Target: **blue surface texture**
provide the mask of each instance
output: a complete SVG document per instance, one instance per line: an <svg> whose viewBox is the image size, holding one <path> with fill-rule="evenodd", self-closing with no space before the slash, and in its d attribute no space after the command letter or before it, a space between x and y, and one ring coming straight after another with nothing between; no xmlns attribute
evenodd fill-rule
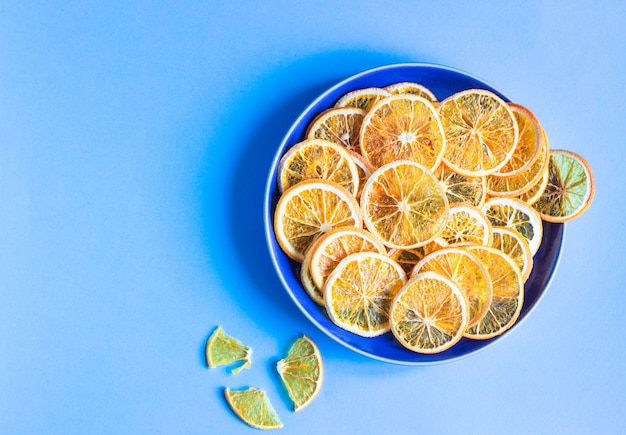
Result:
<svg viewBox="0 0 626 435"><path fill-rule="evenodd" d="M252 386L265 390L284 423L284 434L455 434L626 434L625 270L623 266L626 149L621 131L626 115L626 4L617 1L579 2L531 1L520 3L391 1L383 2L194 1L126 2L3 0L0 9L0 434L254 434L228 409L222 389ZM320 330L298 307L276 272L266 241L264 214L266 182L283 139L299 115L323 92L358 72L390 64L415 62L449 66L471 74L536 113L554 149L567 149L585 156L595 173L596 197L586 214L566 224L561 255L549 288L524 321L503 339L467 357L438 365L408 366L377 360L343 346ZM323 388L311 405L295 414L274 368L293 340L303 333L318 343L326 367ZM206 368L204 343L217 325L253 348L252 367L232 376L225 367Z"/></svg>

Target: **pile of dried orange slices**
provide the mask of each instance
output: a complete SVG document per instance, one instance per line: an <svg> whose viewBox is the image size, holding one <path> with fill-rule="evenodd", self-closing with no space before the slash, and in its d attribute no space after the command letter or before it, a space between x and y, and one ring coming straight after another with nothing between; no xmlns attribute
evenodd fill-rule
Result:
<svg viewBox="0 0 626 435"><path fill-rule="evenodd" d="M594 195L593 175L587 161L573 152L550 149L546 133L535 116L527 107L506 101L490 91L479 89L464 90L439 102L430 90L418 83L404 82L381 88L359 89L346 94L309 124L306 139L293 146L283 155L278 168L279 199L274 213L274 229L279 245L290 258L301 263L301 282L312 299L325 308L330 319L340 327L367 338L390 332L403 346L418 353L437 353L449 348L463 337L480 340L500 335L516 322L524 301L524 284L533 269L533 257L542 243L542 221L565 222L585 212Z"/></svg>

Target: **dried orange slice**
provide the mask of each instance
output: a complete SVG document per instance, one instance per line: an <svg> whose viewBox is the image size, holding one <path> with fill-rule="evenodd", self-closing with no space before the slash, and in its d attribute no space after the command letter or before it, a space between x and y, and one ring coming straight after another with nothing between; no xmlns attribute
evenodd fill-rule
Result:
<svg viewBox="0 0 626 435"><path fill-rule="evenodd" d="M489 196L510 197L516 197L528 192L538 183L540 183L543 176L548 169L549 157L549 145L547 141L543 141L543 145L538 157L530 166L511 176L505 177L499 177L494 174L487 177L487 192Z"/></svg>
<svg viewBox="0 0 626 435"><path fill-rule="evenodd" d="M474 244L486 246L491 245L492 235L491 224L482 210L476 207L463 203L455 203L450 206L449 217L445 226L441 233L435 240L436 243L444 247L460 246Z"/></svg>
<svg viewBox="0 0 626 435"><path fill-rule="evenodd" d="M501 251L510 257L520 267L523 282L526 282L532 270L533 264L533 257L530 248L526 239L519 234L514 228L498 227L493 227L493 240L491 246Z"/></svg>
<svg viewBox="0 0 626 435"><path fill-rule="evenodd" d="M452 281L461 291L465 297L469 312L467 327L473 326L485 315L490 305L492 297L492 288L491 279L480 261L463 248L446 248L432 252L424 257L415 267L412 272L412 276L428 271L434 272Z"/></svg>
<svg viewBox="0 0 626 435"><path fill-rule="evenodd" d="M544 220L551 222L565 222L581 215L589 206L594 197L595 187L593 174L587 161L578 154L564 150L554 150L550 152L549 179L547 186L539 199L533 206L541 215Z"/></svg>
<svg viewBox="0 0 626 435"><path fill-rule="evenodd" d="M442 101L438 108L445 135L446 145L444 160L452 169L459 173L470 176L484 176L497 171L503 167L511 157L517 145L519 134L517 123L513 114L507 103L495 94L486 90L476 89L471 89L456 93Z"/></svg>
<svg viewBox="0 0 626 435"><path fill-rule="evenodd" d="M300 142L289 149L281 159L278 167L279 187L281 192L304 180L311 179L322 179L332 181L342 186L355 195L359 187L359 175L357 166L348 150L335 143L319 139L310 139Z"/></svg>
<svg viewBox="0 0 626 435"><path fill-rule="evenodd" d="M513 326L520 314L524 298L524 289L520 270L510 257L495 248L479 246L474 246L465 248L477 258L484 266L491 279L493 295L488 311L477 324L467 329L465 336L475 339L487 339L500 335Z"/></svg>
<svg viewBox="0 0 626 435"><path fill-rule="evenodd" d="M362 109L353 107L330 108L320 114L308 127L307 134L307 139L320 139L333 142L353 151L359 151L359 135L362 122L367 112Z"/></svg>
<svg viewBox="0 0 626 435"><path fill-rule="evenodd" d="M410 249L401 249L393 248L388 251L387 255L400 265L407 274L411 274L415 266L426 254L423 247L418 248Z"/></svg>
<svg viewBox="0 0 626 435"><path fill-rule="evenodd" d="M483 205L486 198L486 177L469 177L455 172L442 162L434 172L445 192L450 204L457 203L466 203L478 207Z"/></svg>
<svg viewBox="0 0 626 435"><path fill-rule="evenodd" d="M413 82L399 82L388 85L384 89L393 94L411 94L420 96L425 98L432 102L436 102L437 100L436 96L425 86L421 84Z"/></svg>
<svg viewBox="0 0 626 435"><path fill-rule="evenodd" d="M530 206L520 200L513 198L493 198L486 202L482 209L492 224L492 226L500 226L513 228L519 232L528 242L532 255L536 253L541 243L543 232L543 227L541 218L538 212Z"/></svg>
<svg viewBox="0 0 626 435"><path fill-rule="evenodd" d="M336 102L335 107L353 107L362 109L368 111L372 108L374 104L382 99L391 95L387 90L380 88L375 88L367 88L359 89L349 92L343 96Z"/></svg>
<svg viewBox="0 0 626 435"><path fill-rule="evenodd" d="M328 277L324 290L327 311L331 320L340 327L361 336L368 337L377 336L389 331L389 308L391 301L406 281L406 276L402 268L387 256L379 253L369 252L361 252L347 256L342 260Z"/></svg>
<svg viewBox="0 0 626 435"><path fill-rule="evenodd" d="M300 273L300 277L301 283L304 289L311 299L319 305L324 306L325 304L323 294L323 289L316 286L311 275L309 266L310 262L311 252L311 246L306 251L303 260L301 264Z"/></svg>
<svg viewBox="0 0 626 435"><path fill-rule="evenodd" d="M401 249L414 248L425 245L434 240L443 229L448 218L449 206L447 198L440 185L432 173L421 165L411 161L396 161L381 167L372 174L362 191L361 204L365 224L368 230L379 238L388 247Z"/></svg>
<svg viewBox="0 0 626 435"><path fill-rule="evenodd" d="M528 205L533 205L540 199L544 192L548 184L550 172L546 169L543 174L541 178L528 190L515 197L521 200Z"/></svg>
<svg viewBox="0 0 626 435"><path fill-rule="evenodd" d="M379 167L391 162L399 160L411 160L421 164L430 170L435 169L442 160L445 144L441 123L433 104L425 98L413 95L402 94L388 97L375 104L368 113L363 122L360 134L360 140L361 154L375 167Z"/></svg>
<svg viewBox="0 0 626 435"><path fill-rule="evenodd" d="M323 289L327 278L341 260L352 253L368 251L386 254L386 250L383 244L369 232L360 228L348 227L340 227L329 232L318 238L311 248L311 256L309 266L310 273L313 281L317 288Z"/></svg>
<svg viewBox="0 0 626 435"><path fill-rule="evenodd" d="M301 262L304 258L304 254L316 238L336 227L347 226L362 227L362 218L359 205L353 195L340 185L326 180L305 180L286 190L280 198L277 204L274 216L274 228L277 240L284 252L292 259Z"/></svg>
<svg viewBox="0 0 626 435"><path fill-rule="evenodd" d="M539 122L535 116L530 110L523 106L515 103L508 103L516 119L519 131L519 139L512 156L503 167L492 175L496 177L508 177L516 174L524 170L532 165L536 161L543 146L544 136Z"/></svg>
<svg viewBox="0 0 626 435"><path fill-rule="evenodd" d="M468 311L465 299L460 289L450 280L433 272L428 271L417 275L408 281L402 288L392 302L390 310L390 321L392 333L403 346L415 352L429 354L441 352L451 347L461 339L466 328L468 319Z"/></svg>
<svg viewBox="0 0 626 435"><path fill-rule="evenodd" d="M359 190L357 191L356 198L359 199L361 195L362 189L365 184L371 175L372 172L374 172L375 168L360 154L358 152L350 151L351 156L352 156L354 161L357 166L359 178Z"/></svg>

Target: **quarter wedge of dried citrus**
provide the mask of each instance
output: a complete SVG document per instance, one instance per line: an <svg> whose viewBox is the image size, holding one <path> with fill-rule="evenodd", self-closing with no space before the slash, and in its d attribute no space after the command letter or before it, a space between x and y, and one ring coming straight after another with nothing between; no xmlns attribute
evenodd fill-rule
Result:
<svg viewBox="0 0 626 435"><path fill-rule="evenodd" d="M576 153L564 150L554 150L550 152L549 175L547 186L538 200L533 206L541 215L544 220L551 222L566 222L582 214L590 205L595 193L594 177L590 167L586 160Z"/></svg>
<svg viewBox="0 0 626 435"><path fill-rule="evenodd" d="M289 396L293 403L295 411L300 411L310 404L314 398L318 395L322 385L324 374L322 359L320 352L316 344L308 337L304 335L293 342L289 348L286 357L278 361L277 366L277 371Z"/></svg>
<svg viewBox="0 0 626 435"><path fill-rule="evenodd" d="M265 392L256 388L250 387L242 390L232 390L229 388L224 388L224 394L227 402L232 411L245 423L254 428L265 430L278 429L282 428L283 424Z"/></svg>
<svg viewBox="0 0 626 435"><path fill-rule="evenodd" d="M500 335L513 326L520 314L524 298L524 290L521 272L519 268L510 257L495 248L479 246L473 246L465 248L471 253L482 263L491 279L493 296L486 314L473 326L467 329L465 336L474 339L487 339Z"/></svg>
<svg viewBox="0 0 626 435"><path fill-rule="evenodd" d="M444 156L445 162L458 173L470 176L482 176L490 174L499 170L506 164L513 154L517 145L519 134L517 123L513 114L507 103L495 94L486 90L478 89L471 89L456 93L442 101L438 108L445 135L446 145Z"/></svg>
<svg viewBox="0 0 626 435"><path fill-rule="evenodd" d="M282 157L278 167L279 187L281 192L304 180L313 179L321 179L335 182L354 194L358 191L360 179L357 166L352 156L348 150L335 143L319 139L309 139L295 145Z"/></svg>
<svg viewBox="0 0 626 435"><path fill-rule="evenodd" d="M408 281L393 300L390 311L390 321L392 333L403 346L415 352L429 354L441 352L451 347L461 339L466 328L468 317L468 311L464 296L457 286L445 277L429 271L417 275Z"/></svg>
<svg viewBox="0 0 626 435"><path fill-rule="evenodd" d="M425 245L436 238L443 229L448 219L449 205L444 191L432 173L421 165L411 161L396 161L383 166L374 172L364 187L361 198L361 205L366 227L389 247L402 249L413 248Z"/></svg>
<svg viewBox="0 0 626 435"><path fill-rule="evenodd" d="M389 331L389 308L391 301L406 280L406 275L402 268L387 256L379 253L369 252L362 252L348 255L340 262L329 276L326 282L324 293L328 315L333 322L340 327L361 336L368 337L377 336Z"/></svg>
<svg viewBox="0 0 626 435"><path fill-rule="evenodd" d="M302 262L306 251L316 238L336 227L345 226L362 227L362 216L358 203L352 194L338 184L324 180L305 180L287 189L279 199L276 208L274 218L274 229L278 243L287 255L298 262Z"/></svg>
<svg viewBox="0 0 626 435"><path fill-rule="evenodd" d="M320 114L309 126L307 132L307 138L312 139L320 139L336 143L350 150L360 152L359 141L360 128L367 111L355 107L329 108Z"/></svg>
<svg viewBox="0 0 626 435"><path fill-rule="evenodd" d="M209 368L214 368L222 365L231 364L237 362L241 363L235 367L230 371L234 374L238 374L242 369L249 368L251 364L252 349L235 338L224 332L222 328L218 326L213 331L207 341L205 348L205 355L207 364Z"/></svg>
<svg viewBox="0 0 626 435"><path fill-rule="evenodd" d="M422 97L406 94L401 94L388 97L380 101L373 106L366 116L361 127L360 138L361 153L375 167L379 167L391 162L399 160L410 160L421 164L430 170L434 170L440 163L444 152L445 142L441 123L433 104L428 100Z"/></svg>

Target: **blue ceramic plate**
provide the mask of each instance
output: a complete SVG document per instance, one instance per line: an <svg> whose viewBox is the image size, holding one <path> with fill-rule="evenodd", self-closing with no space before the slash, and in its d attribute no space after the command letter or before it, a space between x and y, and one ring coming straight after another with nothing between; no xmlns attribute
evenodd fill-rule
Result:
<svg viewBox="0 0 626 435"><path fill-rule="evenodd" d="M329 320L324 309L310 299L300 283L300 265L287 257L277 243L273 227L273 215L279 196L277 185L277 169L280 158L290 147L304 139L307 125L322 111L333 106L338 99L349 91L370 87L382 87L399 81L411 81L421 83L431 90L440 101L454 93L467 89L480 88L494 92L505 100L510 101L507 97L490 85L472 75L447 67L429 64L410 63L384 66L360 73L341 82L324 92L300 115L287 133L278 150L272 164L267 184L264 202L264 222L267 241L271 257L282 283L298 307L315 325L332 338L346 347L369 357L398 364L423 365L452 361L469 355L486 348L507 335L521 324L542 298L556 269L564 238L564 224L544 223L543 242L534 259L534 266L531 274L525 285L525 300L518 322L502 335L488 340L473 340L464 338L448 350L437 354L429 355L415 353L402 347L390 333L374 338L365 338L339 328Z"/></svg>

